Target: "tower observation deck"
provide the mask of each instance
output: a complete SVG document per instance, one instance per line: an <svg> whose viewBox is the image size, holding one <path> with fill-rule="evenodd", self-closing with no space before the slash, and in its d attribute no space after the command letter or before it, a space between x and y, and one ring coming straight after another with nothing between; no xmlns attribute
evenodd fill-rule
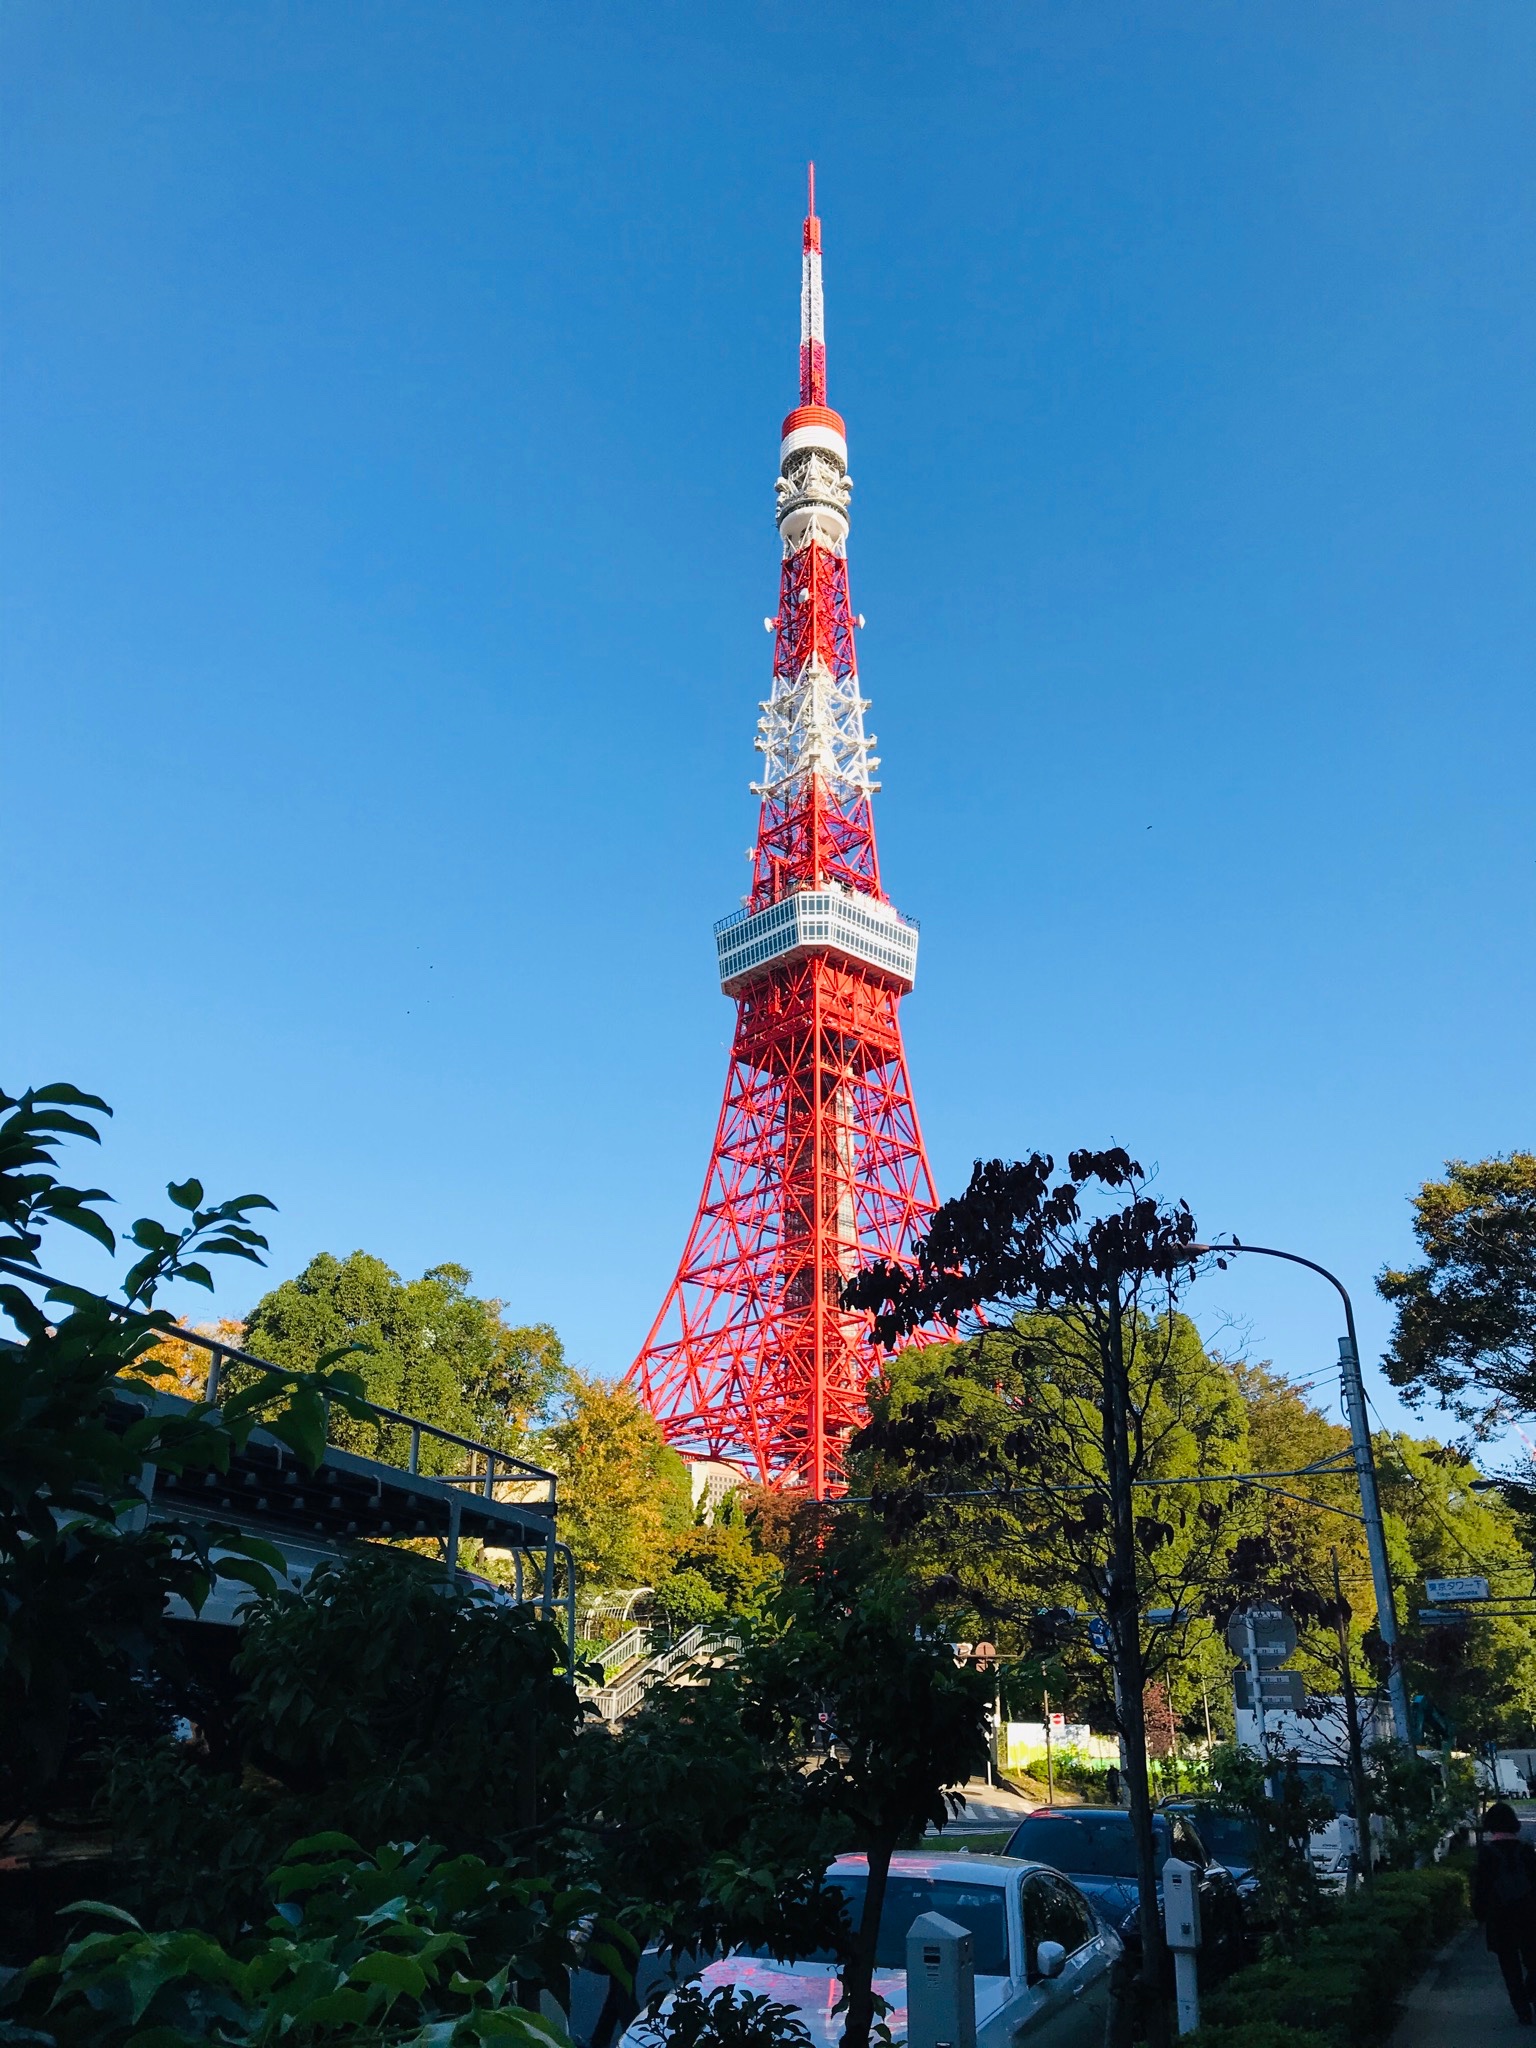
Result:
<svg viewBox="0 0 1536 2048"><path fill-rule="evenodd" d="M903 1260L937 1206L906 1067L897 1007L915 979L919 927L891 904L881 885L872 806L878 761L865 725L846 561L851 491L845 421L827 405L820 221L815 212L814 168L803 230L799 404L782 423L776 491L782 558L771 689L761 706L756 745L763 758L751 888L740 910L715 926L721 986L738 1010L722 1108L704 1186L678 1270L629 1376L675 1448L687 1455L735 1460L764 1483L822 1496L840 1487L845 1441L862 1418L871 1359L867 1318L841 1307L844 1284L869 1259Z"/></svg>

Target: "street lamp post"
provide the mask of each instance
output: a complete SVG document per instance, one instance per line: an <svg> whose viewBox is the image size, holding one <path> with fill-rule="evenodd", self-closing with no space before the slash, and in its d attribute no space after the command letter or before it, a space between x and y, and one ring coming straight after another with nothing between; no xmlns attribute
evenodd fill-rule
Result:
<svg viewBox="0 0 1536 2048"><path fill-rule="evenodd" d="M1341 1296L1347 1331L1338 1341L1345 1407L1350 1429L1377 1610L1378 1626L1389 1657L1388 1690L1396 1738L1406 1747L1412 1747L1412 1731L1405 1682L1401 1666L1394 1596L1389 1569L1352 1303L1348 1291L1335 1274L1313 1260L1281 1249L1237 1243L1191 1247L1195 1252L1220 1254L1237 1253L1274 1257L1306 1268L1326 1279Z"/></svg>

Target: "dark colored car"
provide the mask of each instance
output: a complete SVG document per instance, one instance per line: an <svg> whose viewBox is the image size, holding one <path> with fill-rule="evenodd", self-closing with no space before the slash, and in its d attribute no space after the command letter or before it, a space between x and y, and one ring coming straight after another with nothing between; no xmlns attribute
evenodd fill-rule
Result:
<svg viewBox="0 0 1536 2048"><path fill-rule="evenodd" d="M1092 1900L1104 1918L1133 1952L1140 1949L1135 1849L1130 1814L1121 1808L1057 1807L1039 1809L1018 1825L1004 1850L1007 1855L1035 1860L1061 1872ZM1214 1958L1232 1956L1242 1939L1242 1914L1234 1881L1227 1869L1208 1851L1196 1830L1183 1814L1160 1809L1153 1817L1154 1859L1158 1872L1169 1857L1174 1855L1198 1868L1204 1950Z"/></svg>
<svg viewBox="0 0 1536 2048"><path fill-rule="evenodd" d="M1229 1872L1245 1919L1252 1925L1259 1912L1259 1892L1257 1872L1257 1824L1240 1816L1221 1812L1208 1802L1190 1798L1173 1798L1162 1801L1158 1812L1184 1817L1210 1856Z"/></svg>

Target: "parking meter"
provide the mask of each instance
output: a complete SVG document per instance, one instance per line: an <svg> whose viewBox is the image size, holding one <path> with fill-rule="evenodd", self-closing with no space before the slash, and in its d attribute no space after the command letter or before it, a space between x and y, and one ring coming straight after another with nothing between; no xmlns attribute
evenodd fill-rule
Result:
<svg viewBox="0 0 1536 2048"><path fill-rule="evenodd" d="M1195 2032L1199 2025L1199 2009L1196 1953L1201 1941L1200 1904L1197 1867L1172 1856L1162 1866L1162 1895L1165 1938L1174 1958L1179 2035Z"/></svg>
<svg viewBox="0 0 1536 2048"><path fill-rule="evenodd" d="M973 1938L969 1931L938 1913L928 1912L915 1919L906 1939L907 2048L976 2048Z"/></svg>

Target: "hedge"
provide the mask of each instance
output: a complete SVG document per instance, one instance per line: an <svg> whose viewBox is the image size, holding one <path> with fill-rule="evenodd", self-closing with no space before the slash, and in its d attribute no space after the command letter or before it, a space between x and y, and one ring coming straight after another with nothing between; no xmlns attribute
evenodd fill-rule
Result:
<svg viewBox="0 0 1536 2048"><path fill-rule="evenodd" d="M1385 2038L1396 2018L1398 1998L1468 1915L1467 1885L1464 1871L1443 1866L1378 1875L1372 1891L1339 1905L1303 1941L1293 1957L1271 1958L1239 1970L1202 2000L1202 2027L1188 2039L1192 2048L1364 2048Z"/></svg>

